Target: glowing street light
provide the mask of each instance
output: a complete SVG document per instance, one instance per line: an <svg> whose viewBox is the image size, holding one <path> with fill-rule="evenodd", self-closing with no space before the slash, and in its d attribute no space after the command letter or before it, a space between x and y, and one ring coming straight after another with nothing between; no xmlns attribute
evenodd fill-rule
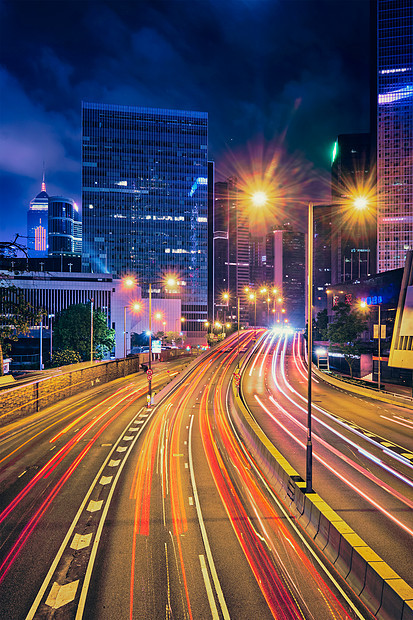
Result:
<svg viewBox="0 0 413 620"><path fill-rule="evenodd" d="M254 193L251 198L252 202L252 204L256 207L262 207L267 203L268 197L265 191L260 190L255 192Z"/></svg>

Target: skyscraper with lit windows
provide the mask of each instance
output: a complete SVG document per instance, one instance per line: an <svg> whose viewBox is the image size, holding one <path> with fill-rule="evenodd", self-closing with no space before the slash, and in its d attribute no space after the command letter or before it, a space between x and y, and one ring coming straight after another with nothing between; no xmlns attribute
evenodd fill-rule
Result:
<svg viewBox="0 0 413 620"><path fill-rule="evenodd" d="M378 272L394 269L404 266L407 251L413 248L413 0L377 0L377 23L377 165L378 215L377 221L378 265Z"/></svg>
<svg viewBox="0 0 413 620"><path fill-rule="evenodd" d="M27 213L27 240L28 256L31 258L42 258L48 256L48 211L49 197L46 191L46 186L44 176L41 187L41 191L30 203L29 209Z"/></svg>
<svg viewBox="0 0 413 620"><path fill-rule="evenodd" d="M126 274L135 274L145 296L151 282L154 296L162 296L162 289L157 284L164 274L174 272L180 282L179 292L187 334L203 331L207 315L207 272L208 154L207 145L208 115L203 112L148 108L90 103L82 102L82 196L83 244L82 267L84 271L113 273L120 277Z"/></svg>

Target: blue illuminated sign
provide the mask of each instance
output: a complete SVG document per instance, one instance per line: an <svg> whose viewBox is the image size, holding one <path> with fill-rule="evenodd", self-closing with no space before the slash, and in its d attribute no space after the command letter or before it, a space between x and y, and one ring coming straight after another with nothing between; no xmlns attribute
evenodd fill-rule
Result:
<svg viewBox="0 0 413 620"><path fill-rule="evenodd" d="M383 299L381 295L377 295L379 296L374 296L362 298L360 300L368 305L375 305L383 303Z"/></svg>

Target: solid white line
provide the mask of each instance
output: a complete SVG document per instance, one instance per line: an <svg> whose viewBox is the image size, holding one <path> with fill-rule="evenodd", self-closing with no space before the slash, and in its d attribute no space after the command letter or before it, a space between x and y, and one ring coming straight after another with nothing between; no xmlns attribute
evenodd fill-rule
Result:
<svg viewBox="0 0 413 620"><path fill-rule="evenodd" d="M191 419L189 433L189 444L188 448L189 456L189 465L191 481L196 509L202 537L208 561L209 568L211 573L224 619L229 620L230 616L228 610L216 570L203 518L195 479L192 455L192 432L194 416L192 414Z"/></svg>
<svg viewBox="0 0 413 620"><path fill-rule="evenodd" d="M219 620L219 616L214 597L206 565L204 555L199 555L201 567L202 574L203 576L208 598L212 614L213 620Z"/></svg>

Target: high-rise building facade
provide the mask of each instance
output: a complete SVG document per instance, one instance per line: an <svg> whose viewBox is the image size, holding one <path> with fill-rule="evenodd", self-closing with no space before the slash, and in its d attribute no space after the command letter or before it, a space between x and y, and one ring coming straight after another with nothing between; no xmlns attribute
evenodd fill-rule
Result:
<svg viewBox="0 0 413 620"><path fill-rule="evenodd" d="M241 207L238 195L237 179L232 177L224 181L215 183L214 216L214 244L213 248L214 258L214 316L222 318L224 314L233 321L237 319L237 312L238 298L240 302L240 323L245 324L248 319L248 309L245 302L245 294L244 290L250 283L249 242L249 228L248 217ZM229 294L228 301L223 298L224 292Z"/></svg>
<svg viewBox="0 0 413 620"><path fill-rule="evenodd" d="M88 103L82 105L82 173L83 271L112 273L118 275L135 274L145 297L151 282L154 296L162 296L162 290L159 283L166 274L173 272L177 276L187 335L205 330L204 323L207 317L207 274L208 154L207 145L208 113Z"/></svg>
<svg viewBox="0 0 413 620"><path fill-rule="evenodd" d="M30 206L27 215L27 240L28 256L32 258L42 258L48 256L48 211L49 197L46 191L46 185L43 175L43 181L41 187L41 192L30 202Z"/></svg>
<svg viewBox="0 0 413 620"><path fill-rule="evenodd" d="M404 267L407 251L413 248L413 0L378 0L376 18L378 23L373 25L377 31L377 185L378 198L377 238L378 246L377 267L379 272Z"/></svg>
<svg viewBox="0 0 413 620"><path fill-rule="evenodd" d="M313 242L314 246L313 283L313 297L314 315L327 308L328 291L332 282L331 275L332 253L332 228L334 208L330 205L315 205L313 213L314 217L314 237Z"/></svg>
<svg viewBox="0 0 413 620"><path fill-rule="evenodd" d="M332 206L331 213L332 223L331 230L332 234L331 247L331 283L338 283L366 277L375 272L376 264L376 206L373 188L374 184L374 169L371 165L371 145L370 134L365 133L357 134L342 134L338 136L335 145L331 171L332 177ZM366 205L364 209L356 210L356 199L365 198Z"/></svg>
<svg viewBox="0 0 413 620"><path fill-rule="evenodd" d="M77 225L80 221L74 219L79 217L76 205L72 199L59 196L53 196L49 198L48 221L48 253L50 257L63 256L70 256L78 254L79 246L79 240L76 236L76 243L74 236L80 234L77 228L75 234L75 221Z"/></svg>
<svg viewBox="0 0 413 620"><path fill-rule="evenodd" d="M282 322L286 319L293 328L305 328L305 310L306 296L305 292L306 282L306 237L305 233L293 231L291 225L287 224L281 229L275 230L268 234L273 237L273 242L269 244L267 257L268 263L274 266L273 276L269 279L283 299L282 308L276 307L276 321ZM285 309L285 315L280 312Z"/></svg>

